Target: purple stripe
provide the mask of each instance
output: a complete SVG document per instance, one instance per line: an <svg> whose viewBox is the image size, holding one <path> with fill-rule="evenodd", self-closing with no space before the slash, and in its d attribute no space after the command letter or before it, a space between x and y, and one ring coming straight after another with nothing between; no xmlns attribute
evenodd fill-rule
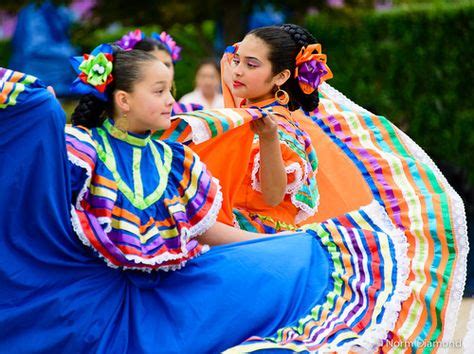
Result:
<svg viewBox="0 0 474 354"><path fill-rule="evenodd" d="M252 120L255 120L261 118L262 116L261 112L257 110L253 109L246 109L247 113L252 116Z"/></svg>
<svg viewBox="0 0 474 354"><path fill-rule="evenodd" d="M360 248L356 240L357 235L354 234L353 230L347 229L349 235L349 239L345 238L338 228L337 229L338 233L340 234L341 238L352 244L354 249L355 253L351 253L351 258L358 263L357 264L360 271L360 277L358 281L351 281L347 286L351 287L353 291L360 294L358 302L351 309L345 318L342 318L341 315L347 307L343 306L338 314L334 318L329 321L326 321L323 327L318 326L316 331L312 332L309 337L313 343L317 340L317 337L321 335L322 332L328 329L336 327L340 323L347 324L353 317L357 315L357 312L363 305L364 296L365 294L368 302L368 291L371 287L370 284L374 283L371 278L369 286L365 286L365 291L361 291L361 284L366 280L366 274L364 273L362 255L364 253ZM347 274L347 270L342 272ZM341 293L344 294L344 288ZM344 266L344 263L340 264ZM334 301L335 305L336 301Z"/></svg>
<svg viewBox="0 0 474 354"><path fill-rule="evenodd" d="M114 202L109 199L93 195L88 199L88 203L93 207L91 208L98 208L103 209L112 210L114 206Z"/></svg>
<svg viewBox="0 0 474 354"><path fill-rule="evenodd" d="M367 150L362 147L357 147L351 142L344 133L339 122L337 120L333 115L326 117L329 121L329 126L332 126L338 139L346 142L347 147L352 150L356 150L365 161L370 165L373 172L375 172L375 178L382 188L388 197L382 201L385 202L389 202L391 208L394 212L393 218L394 217L398 227L404 228L402 223L400 214L401 210L397 203L398 203L393 191L389 184L383 175L383 171L376 158L370 154Z"/></svg>
<svg viewBox="0 0 474 354"><path fill-rule="evenodd" d="M66 134L66 142L71 145L74 149L89 156L92 160L95 160L96 156L96 151L89 145L84 142L81 141L77 138L68 134Z"/></svg>
<svg viewBox="0 0 474 354"><path fill-rule="evenodd" d="M208 190L211 183L210 175L204 171L203 171L201 179L198 182L196 193L188 202L186 207L197 212L204 205L207 200L207 194L204 192Z"/></svg>
<svg viewBox="0 0 474 354"><path fill-rule="evenodd" d="M173 219L175 220L176 224L182 223L186 223L185 224L189 222L188 218L185 212L175 212L177 213L173 213Z"/></svg>
<svg viewBox="0 0 474 354"><path fill-rule="evenodd" d="M0 79L2 79L5 75L6 77L7 70L6 68L0 67Z"/></svg>
<svg viewBox="0 0 474 354"><path fill-rule="evenodd" d="M169 241L164 239L158 234L153 237L157 237L153 241L146 245L142 244L137 236L134 236L120 232L115 229L113 229L109 234L110 239L114 242L125 244L140 250L144 255L150 255L150 251L159 248L165 244L168 249L179 248L180 244L179 236L169 240L177 239L177 241L167 242ZM157 253L157 251L154 252Z"/></svg>
<svg viewBox="0 0 474 354"><path fill-rule="evenodd" d="M95 216L87 212L85 212L86 217L88 221L88 225L92 229L96 239L101 243L103 247L107 250L116 261L123 265L129 265L130 261L127 260L122 253L110 239L101 226L98 222Z"/></svg>

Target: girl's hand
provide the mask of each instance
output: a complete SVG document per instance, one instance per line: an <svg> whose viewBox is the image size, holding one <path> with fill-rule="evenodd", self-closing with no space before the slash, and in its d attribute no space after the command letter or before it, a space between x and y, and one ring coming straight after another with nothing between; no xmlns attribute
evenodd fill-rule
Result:
<svg viewBox="0 0 474 354"><path fill-rule="evenodd" d="M55 98L56 96L56 94L52 86L47 86L47 90L51 93L52 93Z"/></svg>
<svg viewBox="0 0 474 354"><path fill-rule="evenodd" d="M267 116L251 122L251 127L254 132L258 135L260 140L271 140L278 139L278 124L276 118L272 114L268 114Z"/></svg>

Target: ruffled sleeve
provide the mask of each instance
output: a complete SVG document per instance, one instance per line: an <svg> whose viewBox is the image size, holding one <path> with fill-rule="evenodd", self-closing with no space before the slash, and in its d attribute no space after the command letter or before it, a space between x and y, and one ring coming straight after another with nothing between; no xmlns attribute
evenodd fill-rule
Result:
<svg viewBox="0 0 474 354"><path fill-rule="evenodd" d="M306 137L303 132L298 131L299 135L290 134L290 130L282 126L279 130L280 147L287 177L286 194L286 198L290 198L292 203L298 210L295 220L296 224L315 214L319 204L319 194L316 179L316 175L318 163L315 151L312 147L309 137ZM256 140L252 149L251 162L253 160L251 176L252 188L261 193L260 172L260 153L258 140Z"/></svg>
<svg viewBox="0 0 474 354"><path fill-rule="evenodd" d="M65 130L66 144L68 158L69 162L70 178L72 197L72 203L76 208L83 209L81 203L90 185L97 158L96 146L91 137L90 133L87 129L80 127L73 127L67 126Z"/></svg>
<svg viewBox="0 0 474 354"><path fill-rule="evenodd" d="M306 161L299 156L285 143L281 141L280 146L283 160L287 177L287 183L285 191L286 194L291 194L298 190L304 182L310 172L308 167ZM261 192L260 171L260 153L257 141L252 148L252 162L253 160L251 179L252 177L252 188L257 191Z"/></svg>
<svg viewBox="0 0 474 354"><path fill-rule="evenodd" d="M222 204L222 193L220 189L219 181L211 175L204 164L200 161L199 156L188 147L181 144L168 142L174 152L174 158L172 168L172 174L179 186L178 191L180 198L181 207L186 215L184 223L177 223L181 233L185 228L191 239L204 233L215 223ZM168 206L169 210L172 207Z"/></svg>

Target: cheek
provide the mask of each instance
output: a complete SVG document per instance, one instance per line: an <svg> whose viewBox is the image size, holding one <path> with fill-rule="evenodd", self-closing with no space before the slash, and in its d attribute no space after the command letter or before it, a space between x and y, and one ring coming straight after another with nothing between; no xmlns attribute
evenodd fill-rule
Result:
<svg viewBox="0 0 474 354"><path fill-rule="evenodd" d="M154 96L149 97L145 102L144 101L142 107L143 113L149 116L152 115L160 114L164 109L164 105L163 101L164 100L157 96L152 95Z"/></svg>

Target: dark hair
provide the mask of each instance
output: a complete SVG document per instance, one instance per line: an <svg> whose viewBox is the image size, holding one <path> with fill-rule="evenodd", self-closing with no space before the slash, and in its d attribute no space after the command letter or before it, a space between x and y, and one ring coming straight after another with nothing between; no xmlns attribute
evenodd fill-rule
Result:
<svg viewBox="0 0 474 354"><path fill-rule="evenodd" d="M137 50L141 50L146 52L150 52L156 50L161 50L165 51L171 55L168 48L162 43L152 38L144 38L144 39L136 43L134 47L133 48Z"/></svg>
<svg viewBox="0 0 474 354"><path fill-rule="evenodd" d="M112 97L115 90L121 90L132 93L135 83L141 80L143 75L141 71L144 64L157 60L154 56L149 53L139 50L124 51L113 45L114 51L113 68L112 72L113 80L106 88L106 95L109 99L105 102L91 94L87 94L81 97L79 102L71 116L72 125L80 125L89 128L101 126L105 119L104 112L111 117L114 113L113 108L114 106Z"/></svg>
<svg viewBox="0 0 474 354"><path fill-rule="evenodd" d="M273 76L287 69L290 70L290 77L280 88L288 93L290 97L288 105L290 110L293 111L301 107L306 111L311 111L318 107L319 99L317 90L310 94L305 94L300 87L297 78L293 78L296 66L296 57L302 47L317 43L316 39L312 36L310 32L300 26L292 24L286 24L279 26L272 26L257 28L248 33L248 35L253 35L263 40L270 47L269 59L272 65L272 70Z"/></svg>
<svg viewBox="0 0 474 354"><path fill-rule="evenodd" d="M213 67L215 69L219 76L220 76L220 68L216 61L214 59L210 58L206 58L199 62L196 70L196 74L203 66L209 65Z"/></svg>

